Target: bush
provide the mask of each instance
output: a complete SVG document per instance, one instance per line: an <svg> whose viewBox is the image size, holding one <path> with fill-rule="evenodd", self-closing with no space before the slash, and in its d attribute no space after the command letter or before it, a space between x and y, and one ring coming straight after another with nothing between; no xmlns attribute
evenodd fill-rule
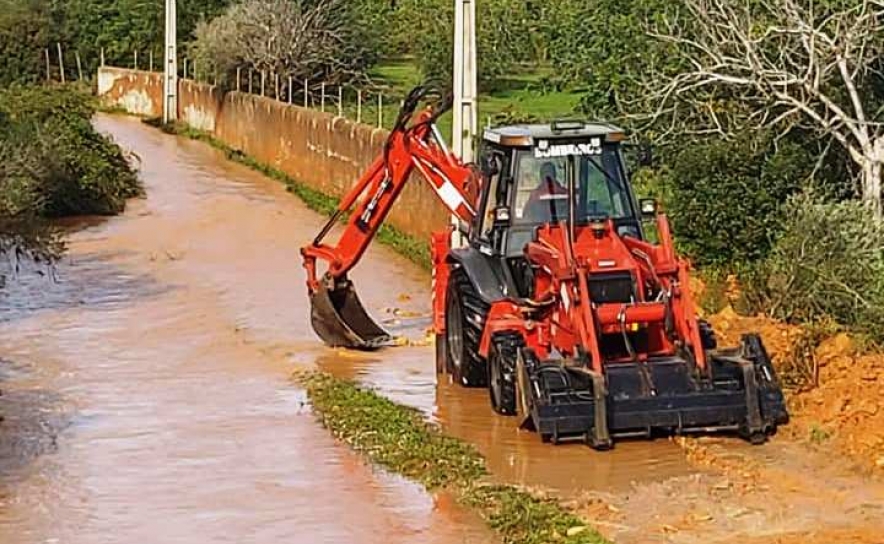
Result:
<svg viewBox="0 0 884 544"><path fill-rule="evenodd" d="M69 88L36 88L17 87L0 91L0 229L0 253L30 251L33 256L49 259L57 255L60 247L45 219L72 215L107 215L123 212L126 199L142 194L139 182L120 149L96 131L90 122L94 111L89 97Z"/></svg>
<svg viewBox="0 0 884 544"><path fill-rule="evenodd" d="M772 240L780 230L783 217L782 208L790 196L801 190L810 176L815 161L802 145L786 142L774 143L762 137L758 140L751 136L743 140L733 141L712 140L680 143L666 158L667 166L660 181L665 207L670 216L680 249L699 265L732 266L736 264L756 261L766 256Z"/></svg>
<svg viewBox="0 0 884 544"><path fill-rule="evenodd" d="M753 272L744 277L744 293L749 309L764 311L773 317L791 322L810 323L834 322L877 340L884 340L884 224L866 207L858 201L824 202L813 195L803 194L790 199L785 209L784 230L773 246L770 254Z"/></svg>

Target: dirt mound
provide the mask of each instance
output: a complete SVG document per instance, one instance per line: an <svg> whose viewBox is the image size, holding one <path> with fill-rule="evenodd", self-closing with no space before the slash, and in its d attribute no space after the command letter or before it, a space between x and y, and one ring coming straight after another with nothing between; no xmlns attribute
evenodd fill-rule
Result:
<svg viewBox="0 0 884 544"><path fill-rule="evenodd" d="M718 335L720 346L737 345L742 334L753 332L760 333L776 366L781 369L795 364L794 359L798 350L810 349L806 355L818 379L818 387L788 388L786 392L792 423L783 430L791 436L821 446L834 446L839 452L847 455L864 466L884 472L884 353L860 353L849 336L843 333L833 336L814 346L804 346L808 335L802 328L781 323L765 317L743 317L729 308L709 318Z"/></svg>

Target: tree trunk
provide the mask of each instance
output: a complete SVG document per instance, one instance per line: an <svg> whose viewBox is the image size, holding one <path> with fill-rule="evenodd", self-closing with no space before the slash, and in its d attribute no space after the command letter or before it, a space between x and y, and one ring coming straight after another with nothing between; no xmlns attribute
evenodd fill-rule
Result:
<svg viewBox="0 0 884 544"><path fill-rule="evenodd" d="M879 137L872 143L870 152L866 153L862 166L862 195L863 201L873 209L879 218L882 216L882 173L884 173L884 137Z"/></svg>

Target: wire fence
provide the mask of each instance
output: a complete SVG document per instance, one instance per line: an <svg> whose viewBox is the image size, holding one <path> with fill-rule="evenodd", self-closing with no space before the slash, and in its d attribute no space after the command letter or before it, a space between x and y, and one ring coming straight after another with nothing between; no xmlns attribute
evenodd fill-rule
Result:
<svg viewBox="0 0 884 544"><path fill-rule="evenodd" d="M361 86L334 84L321 81L299 80L271 72L249 69L237 69L236 81L231 90L265 97L285 103L328 113L360 123L381 128L389 128L393 126L404 96L387 88L376 85ZM94 63L85 63L78 50L69 50L60 42L53 47L44 49L46 76L47 83L82 81L91 81L93 76L88 67L95 67ZM133 50L129 62L117 67L152 72L162 72L164 59L150 51L146 55ZM178 64L179 77L201 83L217 85L217 81L201 72L196 62L184 56ZM104 49L101 49L97 66L106 66Z"/></svg>
<svg viewBox="0 0 884 544"><path fill-rule="evenodd" d="M271 72L248 69L238 69L235 78L234 91L262 96L293 105L317 110L380 128L392 126L403 98L379 87L361 87L296 79ZM186 63L183 77L199 82L217 84L213 81L205 81L200 75L193 63Z"/></svg>

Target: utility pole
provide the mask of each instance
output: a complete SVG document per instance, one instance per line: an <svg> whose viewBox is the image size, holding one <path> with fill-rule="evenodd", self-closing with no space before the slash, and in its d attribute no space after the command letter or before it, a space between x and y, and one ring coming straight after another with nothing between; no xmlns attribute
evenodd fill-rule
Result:
<svg viewBox="0 0 884 544"><path fill-rule="evenodd" d="M163 117L164 123L169 123L177 120L178 90L177 45L177 23L176 0L165 0L165 53L164 94Z"/></svg>
<svg viewBox="0 0 884 544"><path fill-rule="evenodd" d="M464 163L474 162L475 142L478 121L477 108L477 79L476 0L455 0L454 57L453 77L454 83L454 102L452 144L453 152L459 156ZM451 223L454 228L451 239L452 248L462 247L467 243L461 232L459 219L452 214Z"/></svg>
<svg viewBox="0 0 884 544"><path fill-rule="evenodd" d="M455 0L454 68L453 72L454 86L454 113L452 143L453 150L465 163L474 161L475 140L477 129L477 80L476 35L476 0Z"/></svg>

